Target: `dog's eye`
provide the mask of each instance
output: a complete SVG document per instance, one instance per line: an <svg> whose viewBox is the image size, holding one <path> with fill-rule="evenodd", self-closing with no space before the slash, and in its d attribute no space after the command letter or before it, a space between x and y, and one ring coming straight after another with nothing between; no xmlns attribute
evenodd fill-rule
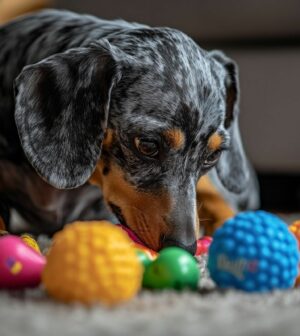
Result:
<svg viewBox="0 0 300 336"><path fill-rule="evenodd" d="M159 147L157 142L152 140L145 139L136 137L134 140L135 145L138 151L142 154L149 157L154 157L158 155L159 151Z"/></svg>
<svg viewBox="0 0 300 336"><path fill-rule="evenodd" d="M215 164L218 160L220 156L222 151L220 150L216 150L216 151L212 153L208 156L204 162L204 166L207 167L209 167Z"/></svg>

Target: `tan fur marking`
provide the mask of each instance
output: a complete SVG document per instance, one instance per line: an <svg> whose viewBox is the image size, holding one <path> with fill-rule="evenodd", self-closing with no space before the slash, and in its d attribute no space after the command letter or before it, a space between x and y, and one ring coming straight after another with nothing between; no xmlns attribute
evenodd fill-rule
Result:
<svg viewBox="0 0 300 336"><path fill-rule="evenodd" d="M204 229L206 235L212 235L216 229L222 225L225 220L234 216L235 214L234 210L231 207L223 198L211 182L208 176L204 176L198 181L197 188L197 196L198 214L200 218L200 222Z"/></svg>
<svg viewBox="0 0 300 336"><path fill-rule="evenodd" d="M127 223L138 236L142 238L145 243L154 250L158 250L160 247L160 242L161 234L166 234L168 229L166 224L163 218L170 212L171 202L167 194L156 195L152 195L138 191L126 181L120 168L116 164L111 164L110 169L110 173L102 179L102 173L104 165L103 161L101 159L91 179L92 182L100 186L105 199L108 203L110 202L120 207L123 215Z"/></svg>
<svg viewBox="0 0 300 336"><path fill-rule="evenodd" d="M223 140L220 134L216 133L213 133L208 140L208 146L210 150L215 151L219 149L220 145L221 145Z"/></svg>
<svg viewBox="0 0 300 336"><path fill-rule="evenodd" d="M103 148L108 149L112 144L114 137L114 131L111 129L107 129L104 136L103 143Z"/></svg>
<svg viewBox="0 0 300 336"><path fill-rule="evenodd" d="M169 130L168 130L163 133L167 141L170 145L172 147L177 150L181 148L184 144L185 140L185 137L182 131L178 129L171 129Z"/></svg>
<svg viewBox="0 0 300 336"><path fill-rule="evenodd" d="M111 129L107 129L105 133L102 146L103 146L103 149L108 150L111 146L114 139L114 131ZM96 185L100 185L102 180L102 171L100 171L99 167L99 163L89 180L90 183Z"/></svg>
<svg viewBox="0 0 300 336"><path fill-rule="evenodd" d="M90 178L89 181L90 183L97 186L101 186L102 182L102 173L100 171L99 167L97 166L94 172Z"/></svg>

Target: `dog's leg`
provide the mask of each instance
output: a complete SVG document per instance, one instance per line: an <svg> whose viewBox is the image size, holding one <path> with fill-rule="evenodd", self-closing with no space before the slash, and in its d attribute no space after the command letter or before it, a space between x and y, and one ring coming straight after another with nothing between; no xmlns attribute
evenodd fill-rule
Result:
<svg viewBox="0 0 300 336"><path fill-rule="evenodd" d="M0 193L6 200L0 199L0 218L3 218L3 224L0 220L0 230L18 233L28 232L36 234L42 233L51 235L62 228L66 223L70 223L77 220L87 221L104 219L113 221L115 219L104 203L102 195L98 188L86 184L76 189L64 190L59 190L44 182L28 164L24 163L18 165L7 160L0 160ZM11 209L8 208L7 204L11 205Z"/></svg>
<svg viewBox="0 0 300 336"><path fill-rule="evenodd" d="M2 217L0 217L0 236L5 232L6 232L5 228L6 229L5 223Z"/></svg>
<svg viewBox="0 0 300 336"><path fill-rule="evenodd" d="M216 229L222 225L224 221L233 216L234 216L235 212L228 202L227 203L220 193L215 187L211 181L208 176L204 176L198 181L197 188L197 204L198 214L200 222L200 227L204 229L204 235L212 235Z"/></svg>
<svg viewBox="0 0 300 336"><path fill-rule="evenodd" d="M9 217L9 210L5 203L0 202L0 236L7 234Z"/></svg>

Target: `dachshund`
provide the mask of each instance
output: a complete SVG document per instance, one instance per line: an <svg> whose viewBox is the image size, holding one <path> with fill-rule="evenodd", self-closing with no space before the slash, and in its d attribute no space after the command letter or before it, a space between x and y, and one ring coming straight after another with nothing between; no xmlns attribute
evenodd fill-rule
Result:
<svg viewBox="0 0 300 336"><path fill-rule="evenodd" d="M0 28L0 213L2 220L8 227L17 215L31 225L33 231L52 234L73 220L108 219L129 226L145 244L155 250L168 246L178 246L193 253L202 228L211 233L228 217L241 210L256 208L259 203L257 179L243 149L238 125L239 99L238 69L236 63L219 51L207 51L199 47L190 37L175 29L161 27L157 28L121 20L107 21L88 15L81 15L67 11L46 10L18 18Z"/></svg>

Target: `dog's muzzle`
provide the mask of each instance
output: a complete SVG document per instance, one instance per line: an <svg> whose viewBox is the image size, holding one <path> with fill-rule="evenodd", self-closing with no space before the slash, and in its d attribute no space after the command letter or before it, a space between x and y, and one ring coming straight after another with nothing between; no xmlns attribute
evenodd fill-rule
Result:
<svg viewBox="0 0 300 336"><path fill-rule="evenodd" d="M197 229L198 217L196 207L196 194L195 185L192 180L190 183L172 190L173 200L172 209L167 219L168 227L168 231L161 242L161 247L167 247L174 246L179 247L187 251L193 255L195 254L197 245Z"/></svg>
<svg viewBox="0 0 300 336"><path fill-rule="evenodd" d="M161 244L162 248L167 247L174 246L182 248L187 251L194 255L196 251L197 244L196 227L196 215L193 210L191 204L194 204L187 201L182 203L172 211L172 213L168 221L169 233L162 239Z"/></svg>

